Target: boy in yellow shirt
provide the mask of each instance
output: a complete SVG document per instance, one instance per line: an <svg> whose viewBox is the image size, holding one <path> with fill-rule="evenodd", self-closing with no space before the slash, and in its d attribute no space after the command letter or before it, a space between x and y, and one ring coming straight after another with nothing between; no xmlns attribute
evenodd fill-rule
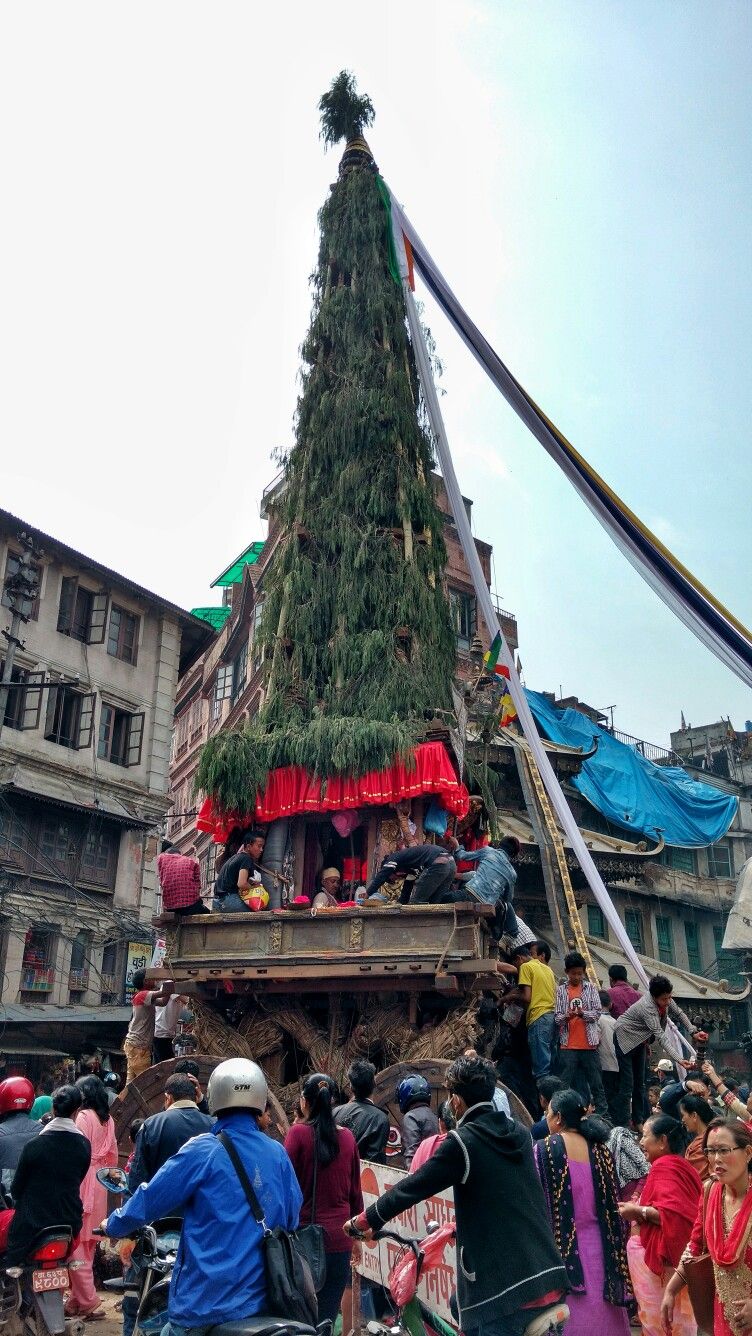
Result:
<svg viewBox="0 0 752 1336"><path fill-rule="evenodd" d="M556 986L555 977L545 958L546 952L550 960L550 951L543 943L536 945L536 957L531 956L531 945L524 945L516 948L511 961L518 971L518 985L517 994L520 1002L526 1009L527 1032L532 1064L532 1074L536 1081L550 1074L555 1033L554 1014Z"/></svg>

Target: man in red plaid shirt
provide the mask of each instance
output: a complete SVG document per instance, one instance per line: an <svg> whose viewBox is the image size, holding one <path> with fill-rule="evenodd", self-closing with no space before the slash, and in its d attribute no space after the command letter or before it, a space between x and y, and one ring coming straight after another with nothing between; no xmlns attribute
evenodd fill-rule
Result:
<svg viewBox="0 0 752 1336"><path fill-rule="evenodd" d="M182 915L208 913L209 909L200 898L201 886L200 870L198 860L182 854L170 842L164 841L162 847L162 851L157 860L157 869L162 895L163 910Z"/></svg>

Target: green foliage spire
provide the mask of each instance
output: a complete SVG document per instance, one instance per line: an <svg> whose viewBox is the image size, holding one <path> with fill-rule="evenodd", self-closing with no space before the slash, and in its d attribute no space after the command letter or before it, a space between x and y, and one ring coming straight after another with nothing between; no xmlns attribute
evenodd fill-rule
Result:
<svg viewBox="0 0 752 1336"><path fill-rule="evenodd" d="M408 755L434 709L450 710L456 643L443 581L446 557L442 519L432 490L432 445L422 420L416 366L406 324L403 294L389 267L390 223L382 184L367 153L346 154L338 179L320 213L320 248L313 283L313 321L302 348L302 388L297 407L295 443L284 464L285 487L276 504L282 535L263 577L264 609L258 633L270 664L266 702L260 716L244 731L213 737L203 750L196 783L224 808L250 810L256 789L273 766L298 763L320 776L348 773L357 776ZM371 101L356 95L351 75L342 73L321 101L323 136L328 143L349 136L373 119Z"/></svg>
<svg viewBox="0 0 752 1336"><path fill-rule="evenodd" d="M322 95L318 105L321 116L321 125L320 136L328 148L343 140L348 141L362 134L364 129L372 124L375 113L370 98L366 95L358 95L354 77L349 71L343 70L334 80L328 92Z"/></svg>

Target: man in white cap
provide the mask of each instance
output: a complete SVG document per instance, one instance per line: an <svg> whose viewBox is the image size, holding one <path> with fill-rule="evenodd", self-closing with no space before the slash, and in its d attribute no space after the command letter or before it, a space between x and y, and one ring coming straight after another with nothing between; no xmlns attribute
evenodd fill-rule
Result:
<svg viewBox="0 0 752 1336"><path fill-rule="evenodd" d="M337 907L339 903L339 893L341 882L340 872L335 867L330 867L323 870L321 877L321 889L315 896L313 902L313 908Z"/></svg>

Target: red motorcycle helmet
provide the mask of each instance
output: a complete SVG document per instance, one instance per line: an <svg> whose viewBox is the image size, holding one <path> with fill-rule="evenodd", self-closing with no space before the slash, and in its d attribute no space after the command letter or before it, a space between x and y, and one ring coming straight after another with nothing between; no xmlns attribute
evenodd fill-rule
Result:
<svg viewBox="0 0 752 1336"><path fill-rule="evenodd" d="M30 1112L35 1099L35 1091L32 1083L27 1077L9 1077L0 1082L0 1116L15 1112Z"/></svg>

